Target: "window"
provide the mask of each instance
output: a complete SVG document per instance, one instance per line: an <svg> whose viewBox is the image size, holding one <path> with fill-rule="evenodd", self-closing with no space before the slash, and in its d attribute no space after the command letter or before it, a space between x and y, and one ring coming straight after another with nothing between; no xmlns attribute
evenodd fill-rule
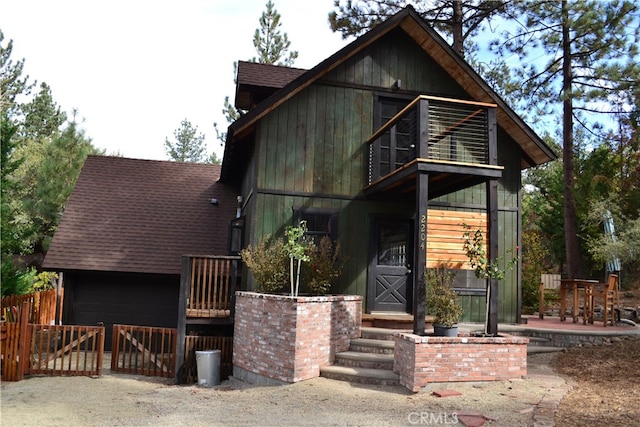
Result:
<svg viewBox="0 0 640 427"><path fill-rule="evenodd" d="M294 208L294 224L299 224L302 220L306 221L308 232L307 230L307 235L312 237L315 243L318 244L323 236L328 236L331 240L333 242L337 240L337 222L338 216L337 211L317 208Z"/></svg>

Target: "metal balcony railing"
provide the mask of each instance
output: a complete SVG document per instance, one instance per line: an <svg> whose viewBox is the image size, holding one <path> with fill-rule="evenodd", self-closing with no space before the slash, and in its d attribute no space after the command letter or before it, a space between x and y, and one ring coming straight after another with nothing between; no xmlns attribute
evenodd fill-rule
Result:
<svg viewBox="0 0 640 427"><path fill-rule="evenodd" d="M426 96L419 96L375 132L368 141L369 149L368 177L370 184L418 158L423 159L468 164L488 165L490 148L492 134L490 130L495 124L495 106L491 104Z"/></svg>

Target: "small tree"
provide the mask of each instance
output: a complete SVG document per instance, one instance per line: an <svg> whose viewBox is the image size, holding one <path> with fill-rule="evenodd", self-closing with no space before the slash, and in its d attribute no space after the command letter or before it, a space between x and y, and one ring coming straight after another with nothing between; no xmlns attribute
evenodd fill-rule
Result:
<svg viewBox="0 0 640 427"><path fill-rule="evenodd" d="M206 148L204 144L205 135L198 132L197 126L194 127L186 118L181 121L181 127L174 131L175 142L171 142L168 138L165 138L165 151L170 159L179 162L204 162L206 159Z"/></svg>
<svg viewBox="0 0 640 427"><path fill-rule="evenodd" d="M294 227L288 226L285 230L285 238L286 236L285 248L290 260L290 274L291 296L298 296L299 288L301 266L302 262L309 262L309 242L305 240L305 235L307 231L306 221L301 221L298 227ZM294 275L294 265L297 260L297 270Z"/></svg>
<svg viewBox="0 0 640 427"><path fill-rule="evenodd" d="M470 264L477 278L488 280L494 279L497 280L504 280L507 271L511 270L518 262L517 256L507 262L504 268L499 267L500 259L493 262L489 259L482 231L478 229L472 232L470 227L466 224L462 224L465 230L463 236L464 244L464 248ZM485 325L485 334L488 334L489 309L491 297L491 286L487 285ZM520 249L516 246L516 250Z"/></svg>

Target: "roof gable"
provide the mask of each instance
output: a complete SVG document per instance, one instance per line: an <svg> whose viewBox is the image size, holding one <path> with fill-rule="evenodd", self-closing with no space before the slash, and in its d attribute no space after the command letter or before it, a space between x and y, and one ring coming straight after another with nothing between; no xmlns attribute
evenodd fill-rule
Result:
<svg viewBox="0 0 640 427"><path fill-rule="evenodd" d="M237 194L234 189L219 182L220 166L200 164L130 159L117 157L89 156L75 186L44 262L44 267L51 270L86 270L170 274L180 274L181 255L197 255L206 254L223 255L227 253L227 230L229 221L235 216ZM210 203L213 198L219 199L217 204Z"/></svg>
<svg viewBox="0 0 640 427"><path fill-rule="evenodd" d="M231 175L234 161L235 142L244 138L252 132L257 122L263 117L313 83L321 79L341 64L375 43L390 32L399 29L406 33L414 42L459 84L472 100L497 104L497 122L505 131L522 149L523 153L521 167L526 168L547 162L556 158L555 153L545 143L458 54L454 52L444 39L437 34L411 7L407 7L386 21L354 41L307 72L296 78L231 125L229 128L222 173L222 180Z"/></svg>

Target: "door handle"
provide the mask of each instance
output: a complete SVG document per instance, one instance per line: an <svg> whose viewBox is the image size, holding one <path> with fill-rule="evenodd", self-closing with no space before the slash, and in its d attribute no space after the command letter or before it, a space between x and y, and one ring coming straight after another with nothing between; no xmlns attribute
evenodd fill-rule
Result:
<svg viewBox="0 0 640 427"><path fill-rule="evenodd" d="M405 266L406 268L406 273L404 273L408 275L412 273L411 266L410 264L406 264Z"/></svg>

